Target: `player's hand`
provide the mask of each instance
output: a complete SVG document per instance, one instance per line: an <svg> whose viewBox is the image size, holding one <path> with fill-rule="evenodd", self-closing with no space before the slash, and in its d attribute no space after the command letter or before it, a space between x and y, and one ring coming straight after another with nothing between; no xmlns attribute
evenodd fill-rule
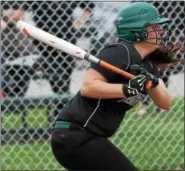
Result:
<svg viewBox="0 0 185 171"><path fill-rule="evenodd" d="M147 76L145 75L139 75L129 80L128 84L124 84L122 87L123 92L126 97L135 96L141 93L141 94L145 94L147 93L146 90L145 86L149 80Z"/></svg>
<svg viewBox="0 0 185 171"><path fill-rule="evenodd" d="M156 87L159 83L159 79L152 74L147 71L138 65L132 65L130 69L130 72L135 75L137 76L138 75L145 75L146 76L146 80L151 81L152 81L152 87L150 88L152 88ZM144 87L145 89L146 87L147 82Z"/></svg>

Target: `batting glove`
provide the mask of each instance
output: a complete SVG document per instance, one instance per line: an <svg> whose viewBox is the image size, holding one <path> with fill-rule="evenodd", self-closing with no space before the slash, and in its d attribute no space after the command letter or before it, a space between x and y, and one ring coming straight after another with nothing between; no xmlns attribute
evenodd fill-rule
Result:
<svg viewBox="0 0 185 171"><path fill-rule="evenodd" d="M159 79L152 74L148 72L144 69L138 65L132 65L130 69L130 72L135 75L145 75L147 80L150 81L152 81L152 87L150 88L152 88L156 87L159 83ZM146 84L144 87L146 88Z"/></svg>
<svg viewBox="0 0 185 171"><path fill-rule="evenodd" d="M126 97L135 96L139 94L143 94L143 95L147 93L145 87L146 83L149 81L146 75L139 75L135 77L131 79L130 78L128 85L126 84L125 83L122 87L123 92Z"/></svg>

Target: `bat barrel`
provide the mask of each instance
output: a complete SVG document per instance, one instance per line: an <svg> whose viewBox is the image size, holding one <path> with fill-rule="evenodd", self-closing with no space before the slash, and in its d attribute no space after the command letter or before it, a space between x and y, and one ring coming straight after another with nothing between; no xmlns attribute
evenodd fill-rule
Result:
<svg viewBox="0 0 185 171"><path fill-rule="evenodd" d="M86 53L87 52L71 43L66 41L61 38L59 38L40 29L27 23L20 20L19 22L18 20L16 27L28 36L33 38L46 44L55 48L68 54L79 58L84 59L84 57Z"/></svg>
<svg viewBox="0 0 185 171"><path fill-rule="evenodd" d="M101 66L119 74L129 79L133 78L135 76L114 66L104 61L100 60L94 56L88 53L79 47L74 45L73 44L55 36L44 31L31 25L20 20L21 21L18 21L16 26L23 32L28 36L40 41L59 50L64 52L68 54L76 57L81 59L85 59L91 62L96 63L97 63ZM147 89L151 87L151 83L147 85Z"/></svg>

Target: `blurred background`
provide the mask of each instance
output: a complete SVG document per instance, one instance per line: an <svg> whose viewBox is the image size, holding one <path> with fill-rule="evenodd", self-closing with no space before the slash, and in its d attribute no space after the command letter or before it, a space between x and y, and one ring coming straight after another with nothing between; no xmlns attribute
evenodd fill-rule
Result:
<svg viewBox="0 0 185 171"><path fill-rule="evenodd" d="M50 143L50 137L53 123L61 109L68 101L79 89L85 73L89 66L88 62L76 59L64 53L58 51L40 42L29 38L19 31L15 26L16 22L20 19L37 27L77 45L95 55L107 44L115 43L117 39L114 26L114 21L118 11L134 1L107 2L85 1L1 1L1 71L0 75L1 87L0 91L1 113L1 144L2 170L62 170L61 166L55 160L51 152ZM143 102L127 113L118 133L110 139L113 143L127 155L137 168L141 170L163 170L180 169L184 168L184 64L179 63L176 65L171 65L166 69L161 71L162 77L173 98L172 108L168 112L155 108L154 104L147 98ZM184 13L185 1L149 1L156 6L161 14L173 20L169 25L172 34L170 38L173 43L179 42L184 45ZM176 57L184 60L184 54L179 52Z"/></svg>

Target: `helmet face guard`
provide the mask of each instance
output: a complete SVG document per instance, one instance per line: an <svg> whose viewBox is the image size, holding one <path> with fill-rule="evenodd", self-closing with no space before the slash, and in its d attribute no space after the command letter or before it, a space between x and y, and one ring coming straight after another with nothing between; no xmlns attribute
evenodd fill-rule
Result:
<svg viewBox="0 0 185 171"><path fill-rule="evenodd" d="M159 17L153 19L150 21L146 23L141 27L131 28L121 28L117 29L118 31L118 35L120 40L123 39L133 42L141 42L143 41L148 43L157 45L161 46L165 46L168 45L169 41L170 31L169 33L169 28L156 29L154 26L154 25L158 24L160 25L165 24L170 21L168 20L170 19L165 18L161 16L157 16ZM148 25L153 26L153 31L148 32L146 28ZM156 36L156 37L152 38L148 38L148 35L153 32L154 32ZM157 36L157 32L159 31L161 31L165 34L158 36ZM146 40L151 40L154 39L157 41L153 43L151 42Z"/></svg>
<svg viewBox="0 0 185 171"><path fill-rule="evenodd" d="M143 38L143 42L144 40L145 42L161 46L165 47L169 45L169 40L171 33L167 24L168 21L169 23L169 20L165 20L167 21L163 20L162 24L161 22L155 22L157 23L153 22L153 21L157 20L155 19L150 22L149 23L151 24L147 24L144 26L144 30L141 32L144 32L146 36ZM153 31L146 31L146 27L150 25L153 29ZM148 35L151 33L155 33L155 37L153 38L148 38ZM153 26L156 24L157 24L161 26L163 25L164 26L159 28L161 29L157 29ZM157 41L153 43L146 40L151 40L154 39ZM159 35L156 33L158 32L160 31L163 33ZM164 19L166 18L162 18L160 19Z"/></svg>

